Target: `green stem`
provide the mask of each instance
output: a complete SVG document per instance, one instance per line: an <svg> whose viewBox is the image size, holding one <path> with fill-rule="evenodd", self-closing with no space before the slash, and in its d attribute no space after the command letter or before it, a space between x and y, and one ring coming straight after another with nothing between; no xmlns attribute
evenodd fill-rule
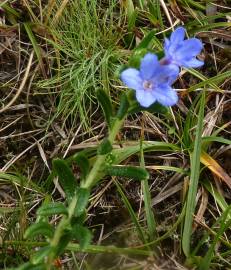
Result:
<svg viewBox="0 0 231 270"><path fill-rule="evenodd" d="M83 253L98 254L102 253L105 254L113 254L132 255L136 255L151 256L152 252L145 250L141 248L132 248L134 247L127 248L123 248L112 246L111 246L89 245L86 249L82 250L79 245L80 244L73 243L69 243L65 249L66 251L83 252ZM7 245L18 246L23 247L21 246L32 247L43 247L47 246L47 243L45 242L20 241L14 240L10 241L8 240L3 243Z"/></svg>
<svg viewBox="0 0 231 270"><path fill-rule="evenodd" d="M77 197L75 196L72 200L68 208L68 216L63 216L57 227L55 231L54 236L50 243L50 247L55 249L54 250L48 257L47 264L47 269L50 269L51 264L52 266L53 261L56 256L55 248L57 247L63 234L63 232L67 227L70 223L72 216L73 216L77 201Z"/></svg>
<svg viewBox="0 0 231 270"><path fill-rule="evenodd" d="M57 247L59 243L65 229L67 228L71 221L76 205L77 201L77 197L74 197L71 202L68 208L68 216L63 216L56 229L55 232L54 236L50 243L50 246L54 248L54 251L48 256L47 265L47 269L51 269L50 268L56 255L55 251L55 247ZM81 187L86 189L90 189L93 185L95 182L103 164L104 164L107 154L103 155L98 155L96 161L89 174L87 178L84 182L81 183ZM122 119L116 119L112 128L109 133L108 140L112 145L114 141L116 136L119 131L122 124L123 124L124 118Z"/></svg>
<svg viewBox="0 0 231 270"><path fill-rule="evenodd" d="M96 180L99 172L100 172L101 168L104 163L107 156L107 154L103 155L98 155L96 161L89 174L87 178L84 182L81 183L81 187L84 188L88 189L92 187L95 182L95 178ZM116 136L120 129L122 124L123 124L124 118L120 120L118 119L116 119L114 124L109 134L108 139L111 144L113 144Z"/></svg>

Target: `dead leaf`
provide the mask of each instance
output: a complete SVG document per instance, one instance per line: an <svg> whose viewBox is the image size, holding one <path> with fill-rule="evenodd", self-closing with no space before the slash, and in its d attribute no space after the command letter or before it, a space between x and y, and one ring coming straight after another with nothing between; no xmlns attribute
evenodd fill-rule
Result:
<svg viewBox="0 0 231 270"><path fill-rule="evenodd" d="M217 162L216 160L215 160L209 155L205 152L202 152L200 158L201 163L205 165L210 170L227 184L231 190L231 178L225 171Z"/></svg>

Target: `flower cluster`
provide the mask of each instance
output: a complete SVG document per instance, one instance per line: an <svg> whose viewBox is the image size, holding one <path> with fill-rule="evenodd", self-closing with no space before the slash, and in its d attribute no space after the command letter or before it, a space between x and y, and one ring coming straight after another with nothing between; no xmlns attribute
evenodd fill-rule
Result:
<svg viewBox="0 0 231 270"><path fill-rule="evenodd" d="M203 46L201 41L196 38L192 38L185 40L185 30L183 27L179 27L171 34L170 39L165 39L164 50L165 56L159 61L156 55L151 53L146 54L141 61L140 69L130 68L125 69L121 74L121 80L130 88L136 90L136 98L142 107L148 107L156 101L165 106L172 106L176 104L178 100L178 97L176 92L171 86L178 76L179 75L180 67L199 67L203 65L203 62L195 58L201 51Z"/></svg>

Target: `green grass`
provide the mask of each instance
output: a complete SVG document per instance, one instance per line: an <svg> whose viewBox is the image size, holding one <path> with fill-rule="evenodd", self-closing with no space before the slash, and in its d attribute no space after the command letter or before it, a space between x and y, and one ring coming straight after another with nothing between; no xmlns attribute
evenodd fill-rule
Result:
<svg viewBox="0 0 231 270"><path fill-rule="evenodd" d="M190 164L191 170L190 181L187 198L186 205L186 211L185 220L182 238L182 247L184 252L186 256L189 256L190 252L190 242L192 230L193 216L195 210L196 200L196 196L198 187L198 183L200 174L200 160L199 158L201 154L202 137L203 125L204 114L205 100L205 93L202 93L201 97L200 106L198 117L197 130L196 128L195 142L193 146L193 151L190 155Z"/></svg>
<svg viewBox="0 0 231 270"><path fill-rule="evenodd" d="M57 111L54 116L54 119L61 115L65 123L68 118L70 118L74 126L78 118L85 128L89 128L91 124L91 116L94 112L96 107L96 91L101 88L108 93L114 90L111 86L118 80L115 76L115 72L122 60L125 54L120 48L120 42L122 34L119 28L122 27L123 20L116 9L116 1L109 0L107 8L103 8L103 4L98 1L93 0L88 2L83 0L79 1L70 1L57 24L52 26L52 33L55 38L54 47L59 51L61 64L60 68L53 78L42 83L42 87L52 88L59 91L56 100Z"/></svg>

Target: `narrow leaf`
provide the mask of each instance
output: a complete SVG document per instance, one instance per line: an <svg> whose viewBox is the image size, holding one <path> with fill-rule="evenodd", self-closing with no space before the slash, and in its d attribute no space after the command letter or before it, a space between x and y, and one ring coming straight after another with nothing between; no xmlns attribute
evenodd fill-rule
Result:
<svg viewBox="0 0 231 270"><path fill-rule="evenodd" d="M110 99L104 90L101 89L96 92L97 98L101 106L107 123L110 128L111 126L111 118L113 114L113 111L111 101Z"/></svg>
<svg viewBox="0 0 231 270"><path fill-rule="evenodd" d="M31 260L32 264L34 264L35 265L43 262L45 258L46 257L52 252L52 248L49 246L45 246L47 247L43 247L38 250L32 257Z"/></svg>
<svg viewBox="0 0 231 270"><path fill-rule="evenodd" d="M79 188L77 195L77 202L75 210L75 217L77 217L81 216L84 212L87 206L89 199L90 195L90 191L87 189L83 188Z"/></svg>
<svg viewBox="0 0 231 270"><path fill-rule="evenodd" d="M72 232L70 230L66 230L61 237L58 244L55 249L55 251L56 257L60 256L63 252L72 239L73 238L72 236Z"/></svg>
<svg viewBox="0 0 231 270"><path fill-rule="evenodd" d="M215 251L215 247L217 244L220 238L226 230L230 227L231 223L231 221L228 217L230 213L230 205L222 215L222 219L220 223L220 227L215 237L206 254L203 258L200 264L199 269L200 270L207 270L211 269L210 266L212 260L214 256Z"/></svg>
<svg viewBox="0 0 231 270"><path fill-rule="evenodd" d="M90 166L88 158L83 154L77 154L74 158L74 160L80 168L81 172L81 178L83 179L87 178L86 177L89 172Z"/></svg>
<svg viewBox="0 0 231 270"><path fill-rule="evenodd" d="M137 233L141 241L145 244L146 242L145 235L140 224L138 219L137 218L135 213L131 205L123 191L123 190L119 182L115 181L114 181L116 185L118 191L121 197L123 202L127 209L134 224L136 228Z"/></svg>
<svg viewBox="0 0 231 270"><path fill-rule="evenodd" d="M100 144L98 148L97 153L100 155L105 155L111 152L112 150L112 146L110 141L106 138L100 143Z"/></svg>
<svg viewBox="0 0 231 270"><path fill-rule="evenodd" d="M209 155L205 152L202 152L200 156L200 159L201 163L208 167L209 171L210 170L220 178L231 188L231 178L217 162L216 160L215 160Z"/></svg>
<svg viewBox="0 0 231 270"><path fill-rule="evenodd" d="M67 215L68 213L66 208L63 203L51 203L44 205L37 210L37 215L46 216L50 216L54 215L65 214Z"/></svg>
<svg viewBox="0 0 231 270"><path fill-rule="evenodd" d="M142 49L146 49L152 41L155 36L156 31L155 30L151 30L142 40L139 44L135 49L136 50Z"/></svg>
<svg viewBox="0 0 231 270"><path fill-rule="evenodd" d="M127 97L126 93L124 93L121 95L120 102L120 106L117 113L117 117L120 121L121 120L126 116L129 106L128 98Z"/></svg>
<svg viewBox="0 0 231 270"><path fill-rule="evenodd" d="M70 168L65 161L60 159L55 159L57 160L53 160L53 167L59 178L60 183L63 188L68 201L71 201L74 196L75 196L77 189L77 183L75 178Z"/></svg>
<svg viewBox="0 0 231 270"><path fill-rule="evenodd" d="M75 224L72 228L72 233L73 237L79 241L80 249L82 250L86 249L89 245L91 241L92 237L92 234L88 228L81 226L83 225Z"/></svg>
<svg viewBox="0 0 231 270"><path fill-rule="evenodd" d="M222 211L226 211L225 210L228 206L228 204L225 199L212 184L211 182L207 180L203 180L203 185L209 192L213 197L216 202L222 210ZM231 219L231 216L229 216L229 219Z"/></svg>
<svg viewBox="0 0 231 270"><path fill-rule="evenodd" d="M48 237L48 238L52 238L54 233L54 229L53 228L49 223L44 222L40 222L38 223L32 224L26 231L24 235L25 238L30 238L34 237L38 235L42 235Z"/></svg>
<svg viewBox="0 0 231 270"><path fill-rule="evenodd" d="M186 208L186 212L183 232L182 243L182 247L184 252L186 256L189 256L190 252L190 241L192 230L193 216L195 208L196 202L196 196L199 178L200 172L200 160L199 158L201 153L202 135L203 123L204 113L205 97L205 93L203 92L201 97L200 106L197 125L195 142L194 145L194 149L192 154L190 154L191 160L191 172L190 183L187 197Z"/></svg>
<svg viewBox="0 0 231 270"><path fill-rule="evenodd" d="M24 26L28 36L32 44L34 50L39 62L40 67L44 77L47 78L46 73L43 62L40 48L38 44L35 36L34 35L33 31L32 31L30 23L24 23Z"/></svg>
<svg viewBox="0 0 231 270"><path fill-rule="evenodd" d="M219 74L215 76L205 80L197 84L190 87L188 91L193 91L197 89L205 86L206 85L210 85L214 83L216 83L216 84L220 82L225 80L226 78L230 78L231 74L231 70L227 71L223 73Z"/></svg>
<svg viewBox="0 0 231 270"><path fill-rule="evenodd" d="M134 179L141 180L147 179L149 177L149 173L144 168L128 166L110 166L106 169L106 173L112 176L116 176L132 178Z"/></svg>
<svg viewBox="0 0 231 270"><path fill-rule="evenodd" d="M152 208L151 195L149 188L148 177L142 181L141 185L143 192L145 210L148 228L149 236L150 241L153 241L156 235L156 224ZM140 164L141 168L145 169L145 162L143 152L142 143L142 139L140 142Z"/></svg>

